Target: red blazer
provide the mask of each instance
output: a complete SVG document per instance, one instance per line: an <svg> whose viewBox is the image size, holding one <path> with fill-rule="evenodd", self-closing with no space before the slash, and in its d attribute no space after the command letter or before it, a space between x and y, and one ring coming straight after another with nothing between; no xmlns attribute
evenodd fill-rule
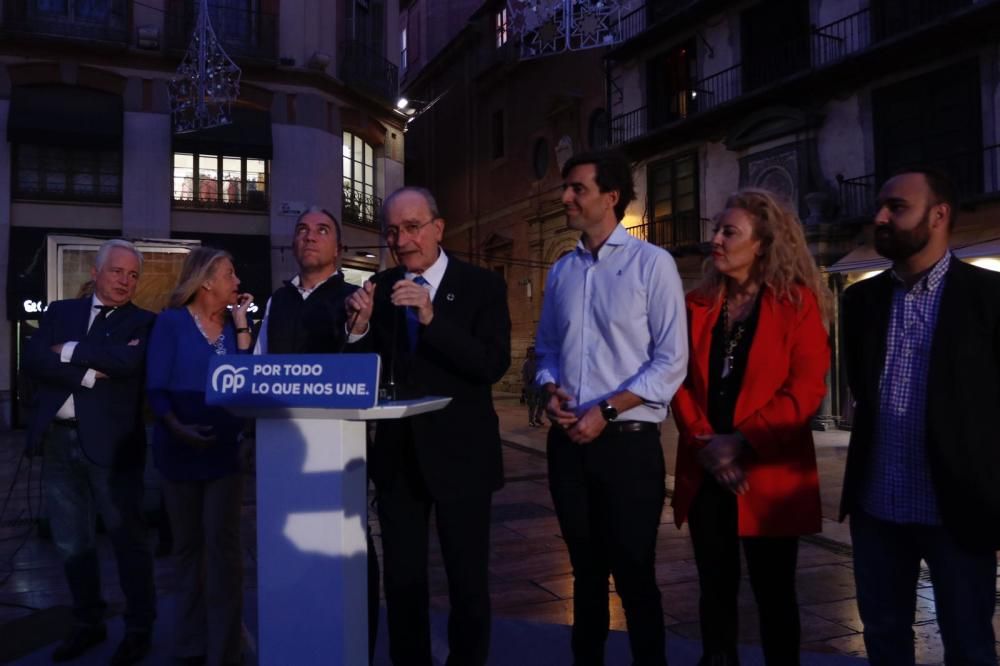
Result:
<svg viewBox="0 0 1000 666"><path fill-rule="evenodd" d="M830 363L830 348L816 299L810 290L801 287L802 305L797 307L787 299L779 301L770 289L763 292L758 322L734 416L734 427L747 438L751 451L746 467L750 491L738 498L738 532L740 536L793 536L821 531L821 510L814 445L809 423L826 392L825 379ZM676 525L683 525L705 473L695 456L702 444L694 436L713 432L707 417L709 357L713 330L721 311L720 301L689 293L686 300L690 335L689 371L671 404L680 435L676 469L676 484L672 502Z"/></svg>

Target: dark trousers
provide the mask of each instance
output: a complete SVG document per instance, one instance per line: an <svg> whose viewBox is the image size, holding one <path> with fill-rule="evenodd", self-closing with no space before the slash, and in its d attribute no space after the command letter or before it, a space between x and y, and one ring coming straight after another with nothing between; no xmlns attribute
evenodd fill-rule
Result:
<svg viewBox="0 0 1000 666"><path fill-rule="evenodd" d="M989 549L969 550L958 544L944 526L902 525L879 520L861 511L853 511L850 517L858 607L864 627L864 638L869 660L873 666L912 666L915 662L913 625L916 607L916 589L921 559L926 561L931 574L937 618L948 666L996 666L995 640L992 622L996 601L996 553Z"/></svg>
<svg viewBox="0 0 1000 666"><path fill-rule="evenodd" d="M428 540L430 516L433 511L448 582L450 609L448 625L449 655L447 662L450 666L479 666L486 663L489 649L490 627L490 604L488 584L489 532L491 492L485 490L482 494L449 501L434 501L421 477L411 441L407 443L392 482L387 488L376 487L377 508L382 532L383 552L383 579L387 609L390 656L395 666L428 666L432 663L430 639L428 564Z"/></svg>
<svg viewBox="0 0 1000 666"><path fill-rule="evenodd" d="M156 607L152 556L146 541L145 527L141 514L143 484L141 468L114 470L98 466L88 459L81 448L76 430L52 425L45 437L44 488L53 540L63 558L65 573L72 597L76 621L81 624L102 624L106 605L102 595L95 532L96 515L100 513L115 552L120 585L126 599L125 624L129 631L150 631L155 617Z"/></svg>
<svg viewBox="0 0 1000 666"><path fill-rule="evenodd" d="M664 461L658 432L614 433L606 431L594 441L583 445L572 443L561 428L552 427L548 436L548 463L550 488L562 533L568 548L574 576L574 624L572 632L572 648L576 665L604 664L605 643L609 629L608 576L612 575L625 612L634 664L662 666L666 663L664 622L660 594L655 577L655 545L665 494Z"/></svg>
<svg viewBox="0 0 1000 666"><path fill-rule="evenodd" d="M208 666L240 663L242 656L243 569L240 530L243 475L234 474L217 479L200 481L169 481L165 483L165 497L175 537L174 559L177 588L177 624L174 641L174 655L179 658L204 657Z"/></svg>
<svg viewBox="0 0 1000 666"><path fill-rule="evenodd" d="M380 588L380 574L378 558L370 527L366 522L367 534L368 619L369 659L369 664L373 664L378 631Z"/></svg>
<svg viewBox="0 0 1000 666"><path fill-rule="evenodd" d="M737 498L707 475L689 513L689 524L699 577L700 591L699 610L704 664L737 664L738 609L737 600L740 582L740 545L742 541L751 587L758 605L761 640L766 665L771 666L799 665L800 624L795 585L798 537L738 537Z"/></svg>

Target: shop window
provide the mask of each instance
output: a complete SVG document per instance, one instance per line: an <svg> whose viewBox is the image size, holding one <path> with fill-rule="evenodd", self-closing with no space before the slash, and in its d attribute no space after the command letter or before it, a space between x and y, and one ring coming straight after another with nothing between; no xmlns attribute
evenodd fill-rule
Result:
<svg viewBox="0 0 1000 666"><path fill-rule="evenodd" d="M28 144L15 144L13 148L13 198L18 199L110 203L121 203L121 151L116 149L90 149Z"/></svg>
<svg viewBox="0 0 1000 666"><path fill-rule="evenodd" d="M174 153L173 174L173 201L175 206L214 209L268 210L268 192L269 161L264 159L194 153Z"/></svg>

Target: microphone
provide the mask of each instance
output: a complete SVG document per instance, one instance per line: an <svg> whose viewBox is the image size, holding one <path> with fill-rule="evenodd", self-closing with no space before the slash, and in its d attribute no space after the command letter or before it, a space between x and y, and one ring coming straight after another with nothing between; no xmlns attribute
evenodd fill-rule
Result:
<svg viewBox="0 0 1000 666"><path fill-rule="evenodd" d="M379 399L393 401L397 399L397 385L395 379L395 367L397 352L399 321L398 311L393 310L392 319L390 356L387 374L386 383L379 390ZM396 269L391 268L373 274L367 281L376 286L376 293L387 293L393 276L389 274ZM357 313L354 318L356 322Z"/></svg>

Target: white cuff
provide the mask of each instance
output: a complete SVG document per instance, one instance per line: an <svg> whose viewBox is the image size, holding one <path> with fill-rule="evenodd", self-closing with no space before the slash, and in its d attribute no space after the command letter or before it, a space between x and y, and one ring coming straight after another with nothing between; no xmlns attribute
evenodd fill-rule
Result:
<svg viewBox="0 0 1000 666"><path fill-rule="evenodd" d="M73 354L78 343L77 341L70 341L63 343L60 355L61 362L66 363L70 362Z"/></svg>
<svg viewBox="0 0 1000 666"><path fill-rule="evenodd" d="M93 388L97 379L96 374L97 371L93 369L88 369L83 377L81 381L81 385L88 388Z"/></svg>
<svg viewBox="0 0 1000 666"><path fill-rule="evenodd" d="M360 334L354 334L347 330L345 324L345 330L348 334L348 343L352 344L363 338L369 331L371 325L367 324L364 332Z"/></svg>

